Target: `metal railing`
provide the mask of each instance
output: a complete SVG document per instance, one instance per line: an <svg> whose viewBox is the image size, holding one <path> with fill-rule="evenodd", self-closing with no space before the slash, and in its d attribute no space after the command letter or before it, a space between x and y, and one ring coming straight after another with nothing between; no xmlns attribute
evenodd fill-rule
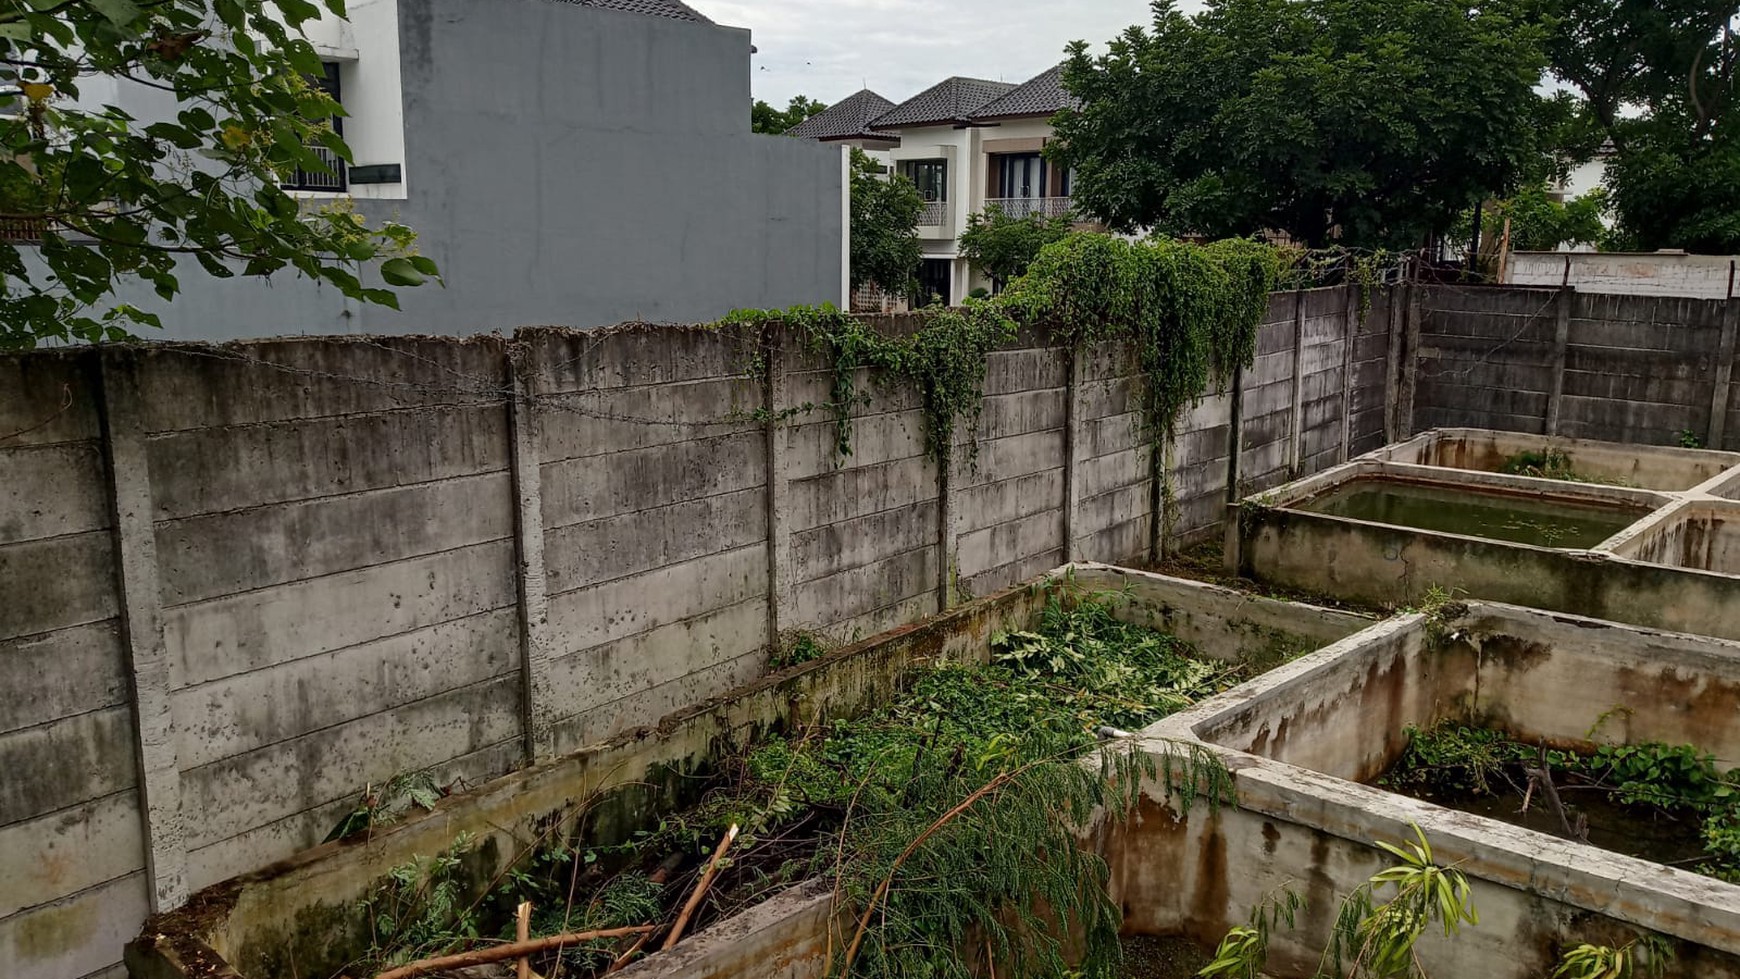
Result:
<svg viewBox="0 0 1740 979"><path fill-rule="evenodd" d="M943 201L930 201L925 203L917 222L918 226L939 226L945 223L947 212L947 203Z"/></svg>
<svg viewBox="0 0 1740 979"><path fill-rule="evenodd" d="M283 185L287 189L311 191L342 191L347 188L346 165L335 153L323 146L310 144L307 149L322 160L330 169L331 173L297 169L292 178Z"/></svg>
<svg viewBox="0 0 1740 979"><path fill-rule="evenodd" d="M993 205L1000 207L1005 214L1014 218L1024 218L1036 215L1047 218L1064 217L1072 217L1074 213L1072 197L1049 197L1047 198L1014 198L986 199L986 209Z"/></svg>

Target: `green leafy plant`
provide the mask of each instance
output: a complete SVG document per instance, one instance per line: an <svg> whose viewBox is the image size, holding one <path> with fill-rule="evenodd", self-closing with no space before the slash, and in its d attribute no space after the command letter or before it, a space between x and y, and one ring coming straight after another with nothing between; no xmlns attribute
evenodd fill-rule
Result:
<svg viewBox="0 0 1740 979"><path fill-rule="evenodd" d="M1018 217L1010 215L999 205L991 204L982 212L969 215L966 228L959 237L960 255L998 284L1003 285L1025 274L1033 261L1044 247L1067 236L1071 230L1071 220L1065 216L1048 217L1036 213Z"/></svg>
<svg viewBox="0 0 1740 979"><path fill-rule="evenodd" d="M463 858L473 849L474 837L462 832L445 851L426 858L420 858L390 870L381 885L360 903L370 927L371 945L369 959L388 966L402 964L420 958L444 954L464 942L480 937L480 922L476 905L466 881Z"/></svg>
<svg viewBox="0 0 1740 979"><path fill-rule="evenodd" d="M1398 979L1420 973L1414 947L1430 927L1438 926L1446 938L1454 938L1465 925L1476 926L1479 922L1467 877L1457 869L1438 866L1423 831L1413 825L1415 839L1399 845L1377 840L1375 844L1399 862L1373 876L1343 902L1334 927L1331 942L1319 964L1319 974L1337 977L1365 975L1380 979ZM1378 902L1381 890L1394 889L1388 901Z"/></svg>
<svg viewBox="0 0 1740 979"><path fill-rule="evenodd" d="M378 791L372 786L366 789L356 808L347 813L326 837L326 842L351 838L377 827L392 823L415 808L431 810L448 791L439 784L431 771L400 773L388 780Z"/></svg>
<svg viewBox="0 0 1740 979"><path fill-rule="evenodd" d="M1304 907L1304 900L1290 889L1284 889L1278 897L1273 897L1252 909L1249 925L1232 927L1219 944L1211 961L1196 974L1204 979L1257 979L1266 962L1270 937L1273 930L1283 927L1290 929L1296 927L1297 915Z"/></svg>
<svg viewBox="0 0 1740 979"><path fill-rule="evenodd" d="M902 175L888 173L885 167L855 147L850 155L850 222L849 227L850 275L853 288L870 283L891 294L906 294L916 285L922 254L916 229L925 201L911 181Z"/></svg>
<svg viewBox="0 0 1740 979"><path fill-rule="evenodd" d="M1674 959L1673 947L1659 936L1649 935L1619 947L1582 944L1566 950L1552 975L1552 979L1660 979Z"/></svg>
<svg viewBox="0 0 1740 979"><path fill-rule="evenodd" d="M1525 746L1517 745L1500 731L1444 723L1426 732L1409 725L1405 730L1409 745L1390 773L1384 775L1383 784L1403 789L1429 789L1438 793L1471 792L1479 796L1492 793L1492 783L1502 777L1506 766L1526 760L1531 754Z"/></svg>
<svg viewBox="0 0 1740 979"><path fill-rule="evenodd" d="M1702 439L1696 432L1688 429L1682 429L1677 434L1678 443L1681 447L1691 449L1700 449L1704 447Z"/></svg>
<svg viewBox="0 0 1740 979"><path fill-rule="evenodd" d="M769 669L775 671L819 659L828 653L828 645L825 638L815 633L803 630L794 630L781 637L769 658Z"/></svg>

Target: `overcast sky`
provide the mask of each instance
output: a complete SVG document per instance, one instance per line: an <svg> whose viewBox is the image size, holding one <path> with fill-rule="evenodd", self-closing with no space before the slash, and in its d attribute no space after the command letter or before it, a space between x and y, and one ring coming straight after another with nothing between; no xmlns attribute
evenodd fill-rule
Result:
<svg viewBox="0 0 1740 979"><path fill-rule="evenodd" d="M948 76L961 75L1021 83L1061 60L1065 43L1082 38L1100 47L1131 24L1151 22L1148 0L686 0L692 6L719 24L749 28L759 52L753 59L753 95L783 108L792 95L803 94L830 104L867 86L898 103ZM1180 6L1192 10L1200 5L1188 0Z"/></svg>

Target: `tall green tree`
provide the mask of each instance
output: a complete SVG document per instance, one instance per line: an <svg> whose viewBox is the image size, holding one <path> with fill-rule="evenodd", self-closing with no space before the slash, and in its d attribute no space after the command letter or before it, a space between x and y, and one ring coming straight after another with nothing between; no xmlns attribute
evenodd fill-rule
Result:
<svg viewBox="0 0 1740 979"><path fill-rule="evenodd" d="M1001 206L992 203L983 213L976 213L969 216L966 230L959 237L959 254L1001 286L1026 273L1029 266L1045 246L1070 234L1072 223L1068 217L1048 217L1038 214L1017 217L1007 214Z"/></svg>
<svg viewBox="0 0 1740 979"><path fill-rule="evenodd" d="M1120 231L1148 227L1170 233L1233 237L1278 230L1310 245L1416 246L1451 228L1455 217L1479 198L1512 190L1540 159L1537 85L1543 73L1542 30L1514 16L1509 1L1456 3L1445 0L1209 0L1205 11L1186 17L1172 0L1157 0L1151 28L1130 27L1097 59L1079 42L1071 46L1063 81L1081 103L1056 117L1055 160L1075 168L1075 204Z"/></svg>
<svg viewBox="0 0 1740 979"><path fill-rule="evenodd" d="M906 294L915 287L922 258L916 227L924 206L923 198L909 179L892 173L855 147L851 154L850 280L853 288L870 282L891 294Z"/></svg>
<svg viewBox="0 0 1740 979"><path fill-rule="evenodd" d="M0 243L0 347L28 347L46 339L117 340L139 326L158 326L157 317L114 299L120 284L141 280L167 301L181 292L180 272L195 265L213 277L265 276L285 269L332 284L349 298L397 307L393 290L364 283L363 266L374 266L386 286L414 286L437 274L434 262L413 253L413 232L394 222L372 227L349 207L311 207L279 189L280 180L298 168L319 173L328 169L310 146L321 146L348 162L351 153L329 122L343 110L306 78L322 71L320 58L302 31L322 14L342 15L341 0L0 0L0 100L14 111L0 118L0 217L6 232ZM172 94L174 117L149 122L81 95L92 79Z"/></svg>
<svg viewBox="0 0 1740 979"><path fill-rule="evenodd" d="M754 100L751 113L752 131L757 133L782 134L812 116L828 109L826 104L798 95L789 100L787 107L783 111L762 100Z"/></svg>
<svg viewBox="0 0 1740 979"><path fill-rule="evenodd" d="M1648 249L1675 247L1708 252L1740 252L1740 121L1734 112L1737 48L1732 33L1737 10L1735 3L1706 0L1528 0L1532 15L1549 31L1546 46L1553 74L1578 95L1582 137L1572 149L1585 158L1600 146L1610 150L1607 179L1622 238L1629 247Z"/></svg>

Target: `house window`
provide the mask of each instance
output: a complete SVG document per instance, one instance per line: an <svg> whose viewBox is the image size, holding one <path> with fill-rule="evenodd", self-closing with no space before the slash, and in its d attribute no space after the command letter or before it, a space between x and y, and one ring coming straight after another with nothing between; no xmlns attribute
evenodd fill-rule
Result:
<svg viewBox="0 0 1740 979"><path fill-rule="evenodd" d="M1046 163L1038 153L1026 154L1012 154L1003 156L998 197L1005 199L1032 199L1046 197Z"/></svg>
<svg viewBox="0 0 1740 979"><path fill-rule="evenodd" d="M900 173L911 181L917 188L923 200L929 203L947 201L947 160L913 160L900 162Z"/></svg>
<svg viewBox="0 0 1740 979"><path fill-rule="evenodd" d="M933 259L927 258L922 261L917 289L912 299L913 308L921 308L939 302L946 306L951 303L952 263L950 259Z"/></svg>
<svg viewBox="0 0 1740 979"><path fill-rule="evenodd" d="M286 189L310 191L344 191L347 187L345 162L324 146L312 144L308 148L326 163L331 172L310 171L299 168L282 184ZM338 63L326 62L320 75L309 77L310 83L321 89L334 100L342 103ZM339 135L343 136L343 118L334 117L327 121Z"/></svg>

